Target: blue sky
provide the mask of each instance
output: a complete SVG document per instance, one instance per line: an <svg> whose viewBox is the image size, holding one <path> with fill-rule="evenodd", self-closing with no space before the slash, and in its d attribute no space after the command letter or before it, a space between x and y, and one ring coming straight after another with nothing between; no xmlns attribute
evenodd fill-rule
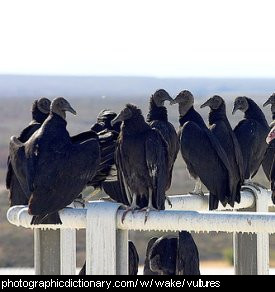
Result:
<svg viewBox="0 0 275 292"><path fill-rule="evenodd" d="M0 74L57 74L80 75L135 75L165 77L275 77L275 28L274 21L275 1L262 0L258 1L234 0L229 1L217 0L114 0L46 0L2 0L0 4Z"/></svg>

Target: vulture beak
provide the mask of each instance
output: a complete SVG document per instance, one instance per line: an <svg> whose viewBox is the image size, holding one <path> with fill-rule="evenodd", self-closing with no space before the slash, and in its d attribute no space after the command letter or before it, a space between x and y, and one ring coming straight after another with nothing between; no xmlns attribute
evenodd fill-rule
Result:
<svg viewBox="0 0 275 292"><path fill-rule="evenodd" d="M170 101L170 105L174 100L170 95L168 95L165 100Z"/></svg>
<svg viewBox="0 0 275 292"><path fill-rule="evenodd" d="M268 106L266 105L272 104L270 97L263 105L263 107Z"/></svg>
<svg viewBox="0 0 275 292"><path fill-rule="evenodd" d="M232 114L233 116L238 109L238 106L234 105L233 112L232 110Z"/></svg>
<svg viewBox="0 0 275 292"><path fill-rule="evenodd" d="M275 128L274 126L268 135L266 139L267 144L269 144L275 137Z"/></svg>
<svg viewBox="0 0 275 292"><path fill-rule="evenodd" d="M175 99L171 99L170 104L171 105L177 104L178 102L176 99L175 97Z"/></svg>
<svg viewBox="0 0 275 292"><path fill-rule="evenodd" d="M118 115L111 121L111 125L112 127L118 122L122 122L121 115L120 113L119 115Z"/></svg>
<svg viewBox="0 0 275 292"><path fill-rule="evenodd" d="M77 114L75 110L73 109L69 103L65 106L64 110L70 112L74 115L76 115Z"/></svg>
<svg viewBox="0 0 275 292"><path fill-rule="evenodd" d="M202 108L203 108L207 106L210 106L211 102L211 98L209 99L204 103L199 107Z"/></svg>

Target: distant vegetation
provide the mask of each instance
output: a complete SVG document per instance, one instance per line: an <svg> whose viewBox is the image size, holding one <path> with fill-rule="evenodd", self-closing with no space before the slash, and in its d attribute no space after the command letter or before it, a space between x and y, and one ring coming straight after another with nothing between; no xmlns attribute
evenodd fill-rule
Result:
<svg viewBox="0 0 275 292"><path fill-rule="evenodd" d="M94 122L99 111L104 108L108 108L119 111L125 103L132 102L141 107L145 116L148 110L148 97L158 88L164 88L173 95L183 89L190 89L197 97L195 103L199 104L209 96L215 94L223 95L227 103L228 115L234 127L242 117L242 113L236 113L236 117L231 115L233 97L240 95L246 95L255 99L261 106L274 90L274 80L194 79L167 79L126 77L110 77L106 78L100 77L22 77L0 76L0 106L1 110L0 121L0 183L2 187L0 191L0 266L4 267L21 266L33 266L33 236L31 230L15 227L8 223L6 219L6 213L8 206L7 194L4 190L4 185L9 138L13 135L18 135L21 129L27 125L30 120L30 108L33 99L42 96L52 98L61 95L66 96L78 113L76 117L68 115L68 130L72 134L89 129ZM198 246L201 259L230 259L231 255L230 250L232 246L232 234L218 233L213 233L207 234L195 234L194 238ZM189 177L180 154L175 165L172 186L168 193L173 194L184 194L193 189L195 183ZM136 232L130 234L136 243L142 259L147 241L154 234ZM78 265L82 265L85 254L85 233L81 230L78 234ZM171 106L167 105L170 120L178 129L178 112L177 106ZM261 170L255 179L268 187L268 183ZM269 122L271 118L270 108L264 110ZM199 110L207 120L208 109ZM275 239L272 235L271 245L275 251ZM270 253L275 260L274 251Z"/></svg>

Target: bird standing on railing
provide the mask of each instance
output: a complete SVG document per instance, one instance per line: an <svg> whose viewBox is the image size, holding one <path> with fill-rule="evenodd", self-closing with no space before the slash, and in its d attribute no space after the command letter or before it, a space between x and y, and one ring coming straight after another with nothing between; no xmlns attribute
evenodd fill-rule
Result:
<svg viewBox="0 0 275 292"><path fill-rule="evenodd" d="M235 126L234 132L238 140L243 156L244 166L245 184L252 185L258 189L258 184L250 181L256 174L263 160L268 146L266 142L266 138L269 131L269 127L265 117L262 111L256 103L251 99L245 96L241 96L236 98L234 102L233 114L238 110L244 112L244 119L240 121L236 127Z"/></svg>
<svg viewBox="0 0 275 292"><path fill-rule="evenodd" d="M122 121L121 131L118 140L116 152L116 163L120 178L123 182L128 200L128 206L130 205L124 213L123 220L128 212L137 209L142 209L146 211L145 216L145 223L147 219L148 213L151 209L163 210L165 203L165 191L169 177L168 155L167 144L158 130L151 128L145 121L140 109L131 104L127 104L117 117L112 122L112 126L117 122Z"/></svg>
<svg viewBox="0 0 275 292"><path fill-rule="evenodd" d="M219 95L215 95L209 99L201 105L201 108L208 106L210 107L209 120L209 126L210 131L214 134L217 139L227 155L230 165L232 169L233 179L234 184L232 192L229 203L234 208L234 202L240 203L241 197L241 187L244 181L244 167L242 153L237 139L232 129L228 119L226 115L226 107L225 102Z"/></svg>
<svg viewBox="0 0 275 292"><path fill-rule="evenodd" d="M148 255L148 259L150 270L154 273L158 275L200 275L199 264L199 255L197 247L190 233L185 231L180 231L177 237L171 237L165 236L161 237L154 241L151 247Z"/></svg>
<svg viewBox="0 0 275 292"><path fill-rule="evenodd" d="M32 107L32 120L27 127L23 130L18 138L19 141L23 143L25 142L37 131L48 116L50 112L50 105L51 103L49 99L43 97L39 99L34 101ZM10 207L17 205L28 205L29 196L28 198L29 193L23 190L13 170L12 166L9 155L7 165L8 165L8 169L6 177L6 187L9 191ZM22 177L21 180L22 182Z"/></svg>
<svg viewBox="0 0 275 292"><path fill-rule="evenodd" d="M115 165L115 156L116 142L119 134L120 128L121 123L117 123L113 128L111 125L111 121L118 115L114 112L106 109L100 112L97 118L97 122L93 125L92 124L91 130L81 133L75 136L71 137L73 143L80 142L89 138L97 138L99 142L101 157L100 163L93 178L89 181L87 185L93 187L94 191L84 199L80 198L78 200L83 203L87 201L101 190L104 190L106 194L116 201L122 203L127 203L127 198L124 190L121 186L117 178L117 171Z"/></svg>
<svg viewBox="0 0 275 292"><path fill-rule="evenodd" d="M28 190L30 198L29 203L29 214L34 216L32 220L32 224L51 223L51 224L62 223L57 212L71 203L80 193L94 175L100 161L100 153L99 144L97 139L88 139L79 143L72 143L71 138L66 128L66 111L76 114L75 110L71 106L68 101L61 97L52 100L50 114L38 131L25 143L20 142L17 138L12 137L10 143L11 163L16 172L20 172L26 177L25 188Z"/></svg>
<svg viewBox="0 0 275 292"><path fill-rule="evenodd" d="M169 169L169 178L167 182L166 190L170 189L172 178L173 167L179 151L179 143L176 130L172 124L168 120L167 110L163 103L166 101L173 101L172 97L163 89L159 89L151 96L150 101L149 108L149 112L147 116L147 121L151 127L156 129L160 132L167 143L168 147Z"/></svg>
<svg viewBox="0 0 275 292"><path fill-rule="evenodd" d="M272 165L270 177L271 185L272 195L272 200L274 205L275 203L275 155L273 155L272 160ZM266 141L269 144L275 141L275 124L269 133L267 138Z"/></svg>
<svg viewBox="0 0 275 292"><path fill-rule="evenodd" d="M232 192L234 184L233 179L232 170L226 154L219 142L212 132L208 129L199 113L194 108L194 98L191 92L184 90L177 95L172 104L179 103L180 127L178 134L180 143L182 157L187 165L187 169L192 177L197 180L193 194L203 195L201 184L201 182L206 186L210 193L209 200L209 210L217 209L219 201L220 201L224 207L230 200L230 196Z"/></svg>
<svg viewBox="0 0 275 292"><path fill-rule="evenodd" d="M275 140L272 140L269 144L264 157L262 164L263 169L266 176L269 181L271 180L271 174L273 163L273 159L275 152ZM275 93L273 93L270 97L263 105L264 107L270 104L271 104L272 119L273 121L270 126L270 130L272 129L275 119Z"/></svg>
<svg viewBox="0 0 275 292"><path fill-rule="evenodd" d="M99 114L97 118L97 122L90 129L96 131L99 137L100 146L101 152L101 162L99 166L99 169L96 174L93 178L87 185L91 185L97 189L103 189L106 194L113 200L120 203L127 204L128 202L124 187L120 182L117 176L117 171L115 163L115 155L116 145L118 137L120 131L121 121L112 126L111 121L118 115L114 112L109 110L102 110ZM107 139L104 138L107 134Z"/></svg>

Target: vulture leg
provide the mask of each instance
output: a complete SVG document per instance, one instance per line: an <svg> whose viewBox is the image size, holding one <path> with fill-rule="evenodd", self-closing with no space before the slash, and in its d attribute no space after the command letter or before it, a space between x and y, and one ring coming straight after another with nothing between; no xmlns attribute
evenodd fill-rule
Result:
<svg viewBox="0 0 275 292"><path fill-rule="evenodd" d="M166 198L165 198L167 201L170 207L172 208L172 204L170 199L168 199L170 198L166 196Z"/></svg>
<svg viewBox="0 0 275 292"><path fill-rule="evenodd" d="M127 213L131 211L132 212L137 209L138 209L138 207L136 203L136 199L137 197L135 193L133 195L131 206L126 208L126 209L122 216L122 223L123 223L127 214Z"/></svg>
<svg viewBox="0 0 275 292"><path fill-rule="evenodd" d="M153 203L153 197L152 199L153 194L151 189L149 189L149 193L148 206L144 208L143 208L139 211L145 211L145 219L144 223L146 223L148 218L148 213L149 215L150 210L156 210L158 209L154 208Z"/></svg>
<svg viewBox="0 0 275 292"><path fill-rule="evenodd" d="M204 196L204 194L202 190L202 184L200 179L198 178L196 181L194 190L192 191L194 192L190 192L190 194L195 195Z"/></svg>
<svg viewBox="0 0 275 292"><path fill-rule="evenodd" d="M82 197L82 196L80 196L74 200L73 203L74 207L77 208L79 207L79 204L82 208L86 208L85 207L86 200L83 198Z"/></svg>

